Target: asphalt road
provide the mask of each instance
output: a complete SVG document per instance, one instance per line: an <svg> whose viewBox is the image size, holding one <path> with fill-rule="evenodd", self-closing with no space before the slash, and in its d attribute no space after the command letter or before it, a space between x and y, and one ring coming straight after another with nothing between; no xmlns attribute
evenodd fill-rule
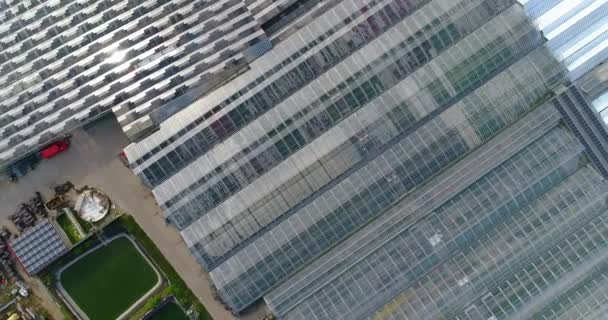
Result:
<svg viewBox="0 0 608 320"><path fill-rule="evenodd" d="M14 212L20 203L32 197L35 191L41 192L48 200L51 195L53 187L68 180L78 187L87 185L98 188L108 194L114 203L134 216L137 221L163 253L216 320L233 319L235 318L213 299L209 284L210 278L190 254L176 229L165 225L162 214L151 193L130 170L119 160L118 155L128 143L117 122L112 116L100 121L90 128L74 132L70 150L51 159L42 161L35 170L20 178L18 183L0 182L0 220L6 220L8 216ZM262 304L238 319L248 320L261 319L267 311Z"/></svg>

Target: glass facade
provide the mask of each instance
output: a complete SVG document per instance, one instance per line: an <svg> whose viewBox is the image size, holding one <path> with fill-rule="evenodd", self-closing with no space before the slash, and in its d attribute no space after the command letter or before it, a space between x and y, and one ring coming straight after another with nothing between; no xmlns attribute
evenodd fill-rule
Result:
<svg viewBox="0 0 608 320"><path fill-rule="evenodd" d="M135 169L152 187L156 187L185 167L193 167L200 163L206 164L199 157L234 134L238 137L250 137L250 132L240 130L257 130L251 133L258 137L262 134L275 135L276 133L260 131L265 128L248 128L253 120L270 122L267 126L282 120L273 108L279 106L284 109L296 102L296 92L303 89L305 85L312 86L311 81L326 73L358 49L366 45L380 34L401 20L402 16L410 15L415 8L429 1L418 0L414 1L396 1L380 6L378 1L372 1L367 6L360 3L355 6L349 3L337 8L345 11L336 11L345 17L339 20L324 15L321 19L334 22L339 21L343 22L325 30L314 30L316 39L267 72L260 70L251 71L248 75L263 74L243 88L206 112L195 120L189 119L190 123L169 137L160 131L149 139L156 147L141 155L138 149L147 149L148 143L132 147L128 151L133 154L133 162L138 165ZM375 4L375 10L366 14L382 23L373 30L368 23L356 23L351 21L361 14L360 10ZM289 115L282 127L271 127L266 130L284 131L294 120L294 115ZM349 23L351 28L349 32L332 41L325 40L345 28ZM274 60L272 56L262 57L261 65ZM165 192L158 190L158 196L164 204ZM349 103L359 103L355 97L349 96ZM427 59L426 54L420 51L420 59ZM220 170L224 168L210 168L205 171ZM257 147L262 141L244 150ZM240 149L229 153L233 154L245 148L235 147ZM193 168L193 172L206 168ZM298 120L304 115L296 115ZM185 149L179 146L190 146ZM191 163L196 159L199 163Z"/></svg>
<svg viewBox="0 0 608 320"><path fill-rule="evenodd" d="M605 293L598 289L608 257L606 231L608 183L591 161L589 141L581 142L582 136L570 118L562 118L563 107L584 112L589 107L576 88L571 87L552 98L488 142L428 186L400 201L381 217L358 232L265 296L267 303L280 319L584 319L600 319L605 312ZM462 173L468 166L472 171Z"/></svg>
<svg viewBox="0 0 608 320"><path fill-rule="evenodd" d="M606 263L606 231L607 226L606 187L605 180L598 179L598 175L583 168L518 213L502 216L507 221L496 221L491 218L479 217L479 223L495 224L489 233L484 234L482 225L470 225L470 238L465 234L460 243L467 242L463 251L454 250L451 257L439 267L428 273L384 307L372 315L371 319L410 319L455 317L462 319L516 318L519 313L530 319L541 319L530 314L533 309L542 312L552 307L544 305L554 299L559 301L555 290L578 286L582 275L589 277L588 271L594 268L586 264ZM454 249L456 245L446 240L445 245Z"/></svg>
<svg viewBox="0 0 608 320"><path fill-rule="evenodd" d="M555 127L519 152L429 213L415 212L423 218L404 217L351 254L355 257L345 259L346 264L335 266L308 284L304 290L293 291L289 298L276 305L276 311L290 319L309 319L309 314L321 315L319 319L330 319L334 318L357 319L364 317L398 290L408 289L393 299L404 303L398 307L409 310L394 319L448 318L454 310L468 305L462 300L469 296L476 296L483 285L492 286L505 273L508 263L523 263L522 258L536 255L524 249L541 250L542 236L547 243L554 244L556 234L567 234L568 228L577 229L573 220L582 221L584 216L575 212L595 201L597 205L587 210L599 215L605 209L606 183L594 170L585 165L585 159L581 158L582 146L574 137L561 127ZM385 308L396 312L395 302L391 300ZM367 301L351 304L354 301Z"/></svg>
<svg viewBox="0 0 608 320"><path fill-rule="evenodd" d="M177 227L193 255L209 273L220 298L237 314L263 297L280 319L363 319L410 307L401 302L410 301L411 289L423 287L428 275L437 270L452 294L439 301L426 297L411 308L425 307L430 320L459 314L461 295L473 302L476 297L467 286L487 286L494 274L508 276L503 269L537 243L550 244L537 230L557 230L566 238L576 216L595 218L605 205L598 200L606 186L597 165L600 153L587 153L588 145L573 128L562 108L549 98L566 77L566 70L552 54L541 34L529 20L523 6L514 0L339 0L274 46L270 51L250 64L250 69L161 124L160 130L124 149L133 169L151 188L168 221ZM247 2L259 17L273 16L272 8L292 6L293 1L259 1ZM494 242L491 237L506 236L511 225L521 226L513 237ZM568 197L563 208L560 197ZM474 259L496 259L486 263ZM419 313L411 319L423 319Z"/></svg>
<svg viewBox="0 0 608 320"><path fill-rule="evenodd" d="M247 285L241 278L254 277L275 283L324 251L333 244L343 239L356 229L382 213L395 201L417 187L461 157L469 150L478 146L493 133L498 131L526 110L528 102L499 91L492 104L497 112L495 118L488 117L473 124L465 116L483 112L482 99L474 93L466 100L455 105L447 111L399 140L365 164L347 172L348 176L341 175L329 184L313 199L304 199L293 209L273 225L272 231L255 237L247 247L237 252L210 274L218 277L216 283L226 283L225 290L233 290L235 295L255 294L259 290L265 290L264 286ZM530 70L529 65L514 65L513 73L506 73L498 79L513 80L513 75L522 75L525 70ZM188 241L188 232L196 227L209 225L208 220L212 217L208 214L183 232L185 240ZM201 249L213 248L215 239L204 239L204 247L196 247L195 256L200 255ZM223 270L239 271L239 277L232 278L232 272L224 276ZM514 81L513 84L523 87L523 82ZM226 240L218 244L231 244ZM277 234L286 236L275 239ZM535 90L534 86L525 89ZM513 89L505 85L506 90ZM496 83L489 82L490 87ZM478 92L483 92L483 86Z"/></svg>
<svg viewBox="0 0 608 320"><path fill-rule="evenodd" d="M301 41L281 42L269 53L253 63L251 71L236 79L220 93L215 93L199 102L205 106L196 118L190 109L181 113L190 115L178 128L168 125L138 144L126 150L136 172L150 185L168 220L177 226L197 259L209 270L219 293L233 310L240 311L357 230L379 216L396 201L420 187L530 111L535 102L563 78L562 69L545 48L540 34L528 21L521 7L514 1L470 0L462 1L395 0L391 1L343 1L292 36Z"/></svg>

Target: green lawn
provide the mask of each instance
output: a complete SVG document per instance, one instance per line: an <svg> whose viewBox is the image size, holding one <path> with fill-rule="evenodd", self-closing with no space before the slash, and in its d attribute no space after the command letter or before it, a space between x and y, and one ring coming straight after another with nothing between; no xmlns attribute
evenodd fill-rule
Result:
<svg viewBox="0 0 608 320"><path fill-rule="evenodd" d="M56 220L57 222L65 232L69 239L72 244L75 244L82 239L81 235L78 231L76 227L70 220L66 213L59 215Z"/></svg>
<svg viewBox="0 0 608 320"><path fill-rule="evenodd" d="M103 246L67 268L61 275L60 281L65 289L82 310L86 313L91 320L104 320L115 319L155 285L158 279L154 271L144 258L129 240L125 238L119 238L110 242L107 246Z"/></svg>
<svg viewBox="0 0 608 320"><path fill-rule="evenodd" d="M179 306L174 303L169 303L164 306L155 314L148 320L186 320L188 319L183 311Z"/></svg>

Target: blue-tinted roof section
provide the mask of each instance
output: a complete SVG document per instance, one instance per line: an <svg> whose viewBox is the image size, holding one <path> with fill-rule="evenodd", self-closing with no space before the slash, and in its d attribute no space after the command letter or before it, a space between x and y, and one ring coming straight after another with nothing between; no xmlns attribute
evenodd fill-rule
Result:
<svg viewBox="0 0 608 320"><path fill-rule="evenodd" d="M67 252L68 248L59 233L50 221L46 220L41 222L31 229L25 232L9 244L12 251L29 274L32 275L40 271L49 264Z"/></svg>
<svg viewBox="0 0 608 320"><path fill-rule="evenodd" d="M548 45L555 53L558 58L563 62L570 72L569 76L571 80L575 80L592 69L608 57L608 0L519 0L524 6L528 14L548 40Z"/></svg>

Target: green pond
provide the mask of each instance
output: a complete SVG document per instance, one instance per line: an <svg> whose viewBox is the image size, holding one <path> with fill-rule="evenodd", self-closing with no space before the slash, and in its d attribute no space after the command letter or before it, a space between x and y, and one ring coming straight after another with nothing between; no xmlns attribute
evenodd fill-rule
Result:
<svg viewBox="0 0 608 320"><path fill-rule="evenodd" d="M130 240L120 237L97 249L76 262L63 271L60 277L60 281L66 291L90 320L102 320L115 319L125 311L140 298L153 288L158 280L156 273Z"/></svg>
<svg viewBox="0 0 608 320"><path fill-rule="evenodd" d="M187 320L188 318L180 307L174 303L168 303L161 308L157 313L152 316L149 320Z"/></svg>

